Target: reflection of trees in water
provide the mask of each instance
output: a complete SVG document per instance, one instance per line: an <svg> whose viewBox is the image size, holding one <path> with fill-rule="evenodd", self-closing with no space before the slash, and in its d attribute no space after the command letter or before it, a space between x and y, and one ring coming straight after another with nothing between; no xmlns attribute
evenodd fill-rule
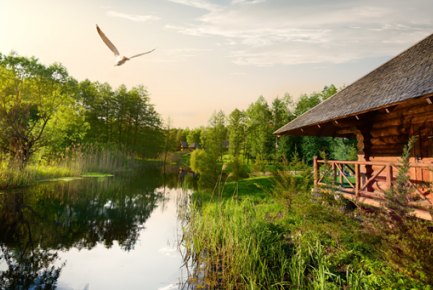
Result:
<svg viewBox="0 0 433 290"><path fill-rule="evenodd" d="M41 248L35 242L32 233L30 221L34 218L37 218L37 214L24 202L24 196L22 192L12 193L3 195L0 205L0 248L2 253L0 260L4 260L8 267L6 271L0 273L0 289L54 289L61 270L64 264L58 267L52 265L58 258L56 251L45 250Z"/></svg>
<svg viewBox="0 0 433 290"><path fill-rule="evenodd" d="M61 250L67 250L73 247L80 249L84 248L91 249L98 243L102 243L109 249L115 240L123 250L128 251L133 249L143 225L157 205L166 199L162 191L156 191L166 182L174 183L173 177L168 175L164 178L158 171L150 170L113 178L93 178L77 180L66 182L48 182L24 190L7 192L0 195L0 243L3 254L0 258L0 263L4 259L8 266L8 270L0 273L1 289L8 289L7 285L22 285L32 282L34 287L40 280L46 281L47 285L55 285L63 265L59 267L51 266L58 259L56 251Z"/></svg>

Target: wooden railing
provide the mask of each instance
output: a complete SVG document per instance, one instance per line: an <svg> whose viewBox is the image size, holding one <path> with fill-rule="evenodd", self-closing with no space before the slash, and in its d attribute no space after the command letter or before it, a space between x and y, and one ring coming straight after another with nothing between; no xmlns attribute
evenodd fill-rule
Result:
<svg viewBox="0 0 433 290"><path fill-rule="evenodd" d="M331 186L344 193L350 193L356 197L364 197L380 199L384 191L392 186L392 182L395 178L396 174L392 174L398 172L398 166L403 165L398 162L380 162L358 161L340 161L330 160L328 161L318 160L317 155L314 159L314 184ZM433 204L426 196L429 192L424 190L420 190L420 185L425 187L425 183L413 177L408 182L414 189L421 199L426 200L429 204ZM433 163L410 163L410 168L433 169ZM361 166L374 166L375 169L370 176L361 177ZM345 168L347 172L351 172L355 180L351 181L345 173ZM372 187L374 182L380 182L381 186L379 190ZM321 165L324 168L321 170ZM381 175L382 172L386 173Z"/></svg>

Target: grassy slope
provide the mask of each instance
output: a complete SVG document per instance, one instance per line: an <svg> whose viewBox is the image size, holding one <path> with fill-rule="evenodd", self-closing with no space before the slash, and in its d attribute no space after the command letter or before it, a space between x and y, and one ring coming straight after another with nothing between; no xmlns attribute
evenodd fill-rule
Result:
<svg viewBox="0 0 433 290"><path fill-rule="evenodd" d="M257 245L253 254L250 249L235 255L253 255L256 259L278 259L278 263L260 263L261 267L252 269L257 272L245 273L257 280L247 283L279 283L288 279L289 274L273 277L273 271L286 267L284 271L290 272L288 265L280 263L284 259L290 260L289 256L282 258L281 249L294 244L280 241L290 241L294 235L297 240L295 244L304 254L302 259L308 265L306 272L310 275L316 275L319 268L332 274L326 276L326 282L304 278L309 281L305 289L312 287L322 287L325 283L329 289L338 289L347 286L347 277L363 285L362 289L408 289L432 289L425 285L421 285L401 274L397 273L385 265L380 258L380 254L373 251L372 244L380 242L372 240L361 231L361 224L354 219L343 214L336 209L311 202L309 194L301 194L296 196L294 205L289 212L279 203L268 195L264 190L255 185L258 184L269 189L273 187L270 177L257 177L242 180L238 182L229 182L212 192L198 192L193 194L193 199L199 207L200 214L198 219L209 228L209 233L203 234L202 239L204 243L221 243L220 251L232 251L232 239L241 239L249 235L262 239L269 239L280 242L269 244ZM251 212L251 205L254 209L254 215L239 225L242 216L226 217L237 212ZM324 252L322 261L317 261L309 256L308 251L315 250L319 252ZM237 261L227 261L234 264L228 266L238 271L242 270ZM227 271L227 279L233 280L236 275ZM264 232L270 232L270 236L259 236ZM239 289L243 289L242 282L237 281ZM243 230L244 236L239 236ZM251 264L255 261L246 261Z"/></svg>

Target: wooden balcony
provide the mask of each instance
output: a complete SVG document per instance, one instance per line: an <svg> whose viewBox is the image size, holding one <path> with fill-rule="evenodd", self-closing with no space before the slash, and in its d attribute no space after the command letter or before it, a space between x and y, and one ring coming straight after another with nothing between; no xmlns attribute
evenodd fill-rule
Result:
<svg viewBox="0 0 433 290"><path fill-rule="evenodd" d="M384 191L392 186L392 182L395 181L398 170L398 166L403 165L398 162L380 162L358 161L339 161L331 160L327 161L319 160L317 156L314 159L314 182L315 186L324 186L324 188L332 189L336 190L347 198L375 206L379 206L380 202L384 200ZM415 214L420 218L431 220L431 217L427 209L433 205L433 196L429 189L428 182L433 181L433 163L410 163L410 177L409 184L414 190L414 199L411 205L415 210Z"/></svg>

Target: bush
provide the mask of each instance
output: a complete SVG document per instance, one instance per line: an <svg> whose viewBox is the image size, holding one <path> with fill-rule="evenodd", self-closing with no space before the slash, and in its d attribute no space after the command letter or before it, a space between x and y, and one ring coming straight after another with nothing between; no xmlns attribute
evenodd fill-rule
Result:
<svg viewBox="0 0 433 290"><path fill-rule="evenodd" d="M381 242L376 245L376 249L384 255L388 265L395 270L408 276L422 283L433 285L433 256L432 247L433 243L432 222L420 220L414 216L410 203L416 195L414 189L409 182L410 156L410 151L417 138L411 138L403 153L396 181L392 185L384 194L386 199L382 204L380 208L370 208L371 212L360 212L360 214L365 221L364 226L366 232ZM360 203L359 206L369 207Z"/></svg>

